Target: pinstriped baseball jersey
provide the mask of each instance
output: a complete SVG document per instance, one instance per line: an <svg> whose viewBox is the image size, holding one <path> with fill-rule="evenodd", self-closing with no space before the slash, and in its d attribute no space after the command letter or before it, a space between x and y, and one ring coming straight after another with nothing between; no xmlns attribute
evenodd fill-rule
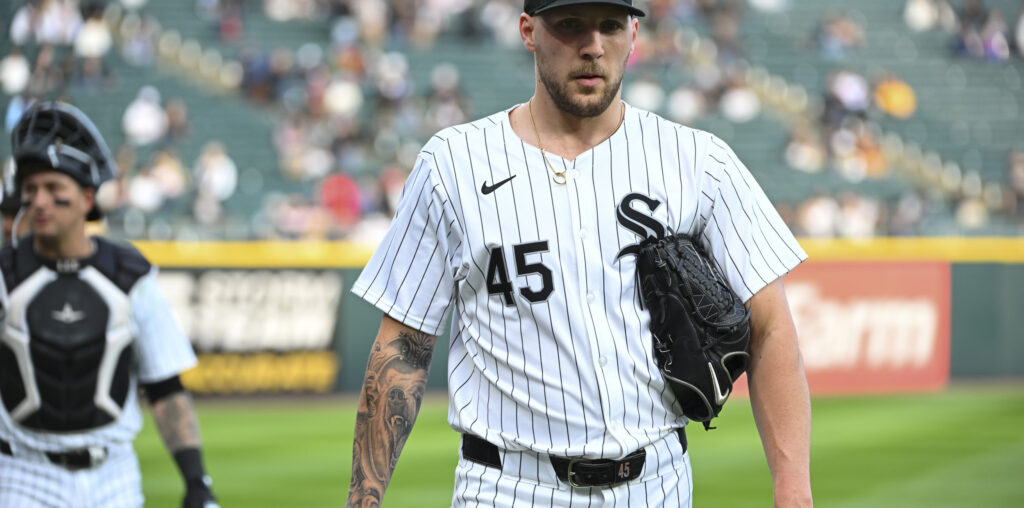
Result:
<svg viewBox="0 0 1024 508"><path fill-rule="evenodd" d="M69 271L54 268L31 253L32 245L23 243L15 252L19 260L18 268L26 271L17 287L8 287L6 277L0 277L0 303L4 312L2 333L3 353L13 359L20 372L5 373L4 386L19 387L16 393L0 393L0 438L12 445L17 458L19 450L28 456L47 451L61 451L97 446L112 446L131 442L141 428L142 420L136 393L137 384L164 380L196 364L196 359L190 344L157 282L156 270L143 261L128 286L121 270L100 268L98 259L109 259L98 254ZM89 311L97 308L109 317L105 321L106 342L95 378L96 388L88 387L98 406L113 417L108 423L84 430L50 431L45 427L28 425L32 414L45 410L45 374L34 372L38 368L29 357L48 353L47 347L31 345L42 336L29 326L42 326L41 321L32 322L29 314L36 312L56 330L79 330L90 320ZM121 405L106 398L114 374L110 374L117 356L125 350L130 367L126 397ZM75 290L95 295L95 308L60 292L76 283ZM131 248L96 239L97 251L131 252L141 261L141 256ZM10 380L9 375L18 376L17 380Z"/></svg>
<svg viewBox="0 0 1024 508"><path fill-rule="evenodd" d="M724 142L705 132L688 128L627 105L623 123L610 138L570 161L548 154L551 164L567 171L568 183L556 184L538 149L523 142L512 130L507 111L442 131L426 143L407 182L392 227L355 284L352 291L402 323L430 334L439 334L450 310L453 314L448 362L449 422L455 430L477 435L508 450L525 450L562 456L620 458L661 438L687 421L673 408L674 400L652 358L648 313L639 306L631 247L647 236L683 232L698 236L744 301L807 258L746 167Z"/></svg>

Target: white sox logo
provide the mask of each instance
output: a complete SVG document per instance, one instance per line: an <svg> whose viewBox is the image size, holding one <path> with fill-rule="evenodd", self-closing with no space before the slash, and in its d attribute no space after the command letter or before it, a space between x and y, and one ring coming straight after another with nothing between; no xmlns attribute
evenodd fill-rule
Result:
<svg viewBox="0 0 1024 508"><path fill-rule="evenodd" d="M660 207L661 201L639 193L630 193L623 198L617 208L616 215L619 224L640 237L640 242L649 238L664 238L666 229L664 225L659 222L650 215L640 212L633 208L633 201L639 201L644 202L652 215ZM639 243L628 245L620 250L616 257L618 259L626 255L636 255L639 248Z"/></svg>

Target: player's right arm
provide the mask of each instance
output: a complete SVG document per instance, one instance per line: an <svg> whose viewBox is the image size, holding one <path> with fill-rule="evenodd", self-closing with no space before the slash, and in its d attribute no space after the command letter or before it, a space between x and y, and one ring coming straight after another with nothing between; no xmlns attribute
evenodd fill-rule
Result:
<svg viewBox="0 0 1024 508"><path fill-rule="evenodd" d="M402 449L409 435L421 405L434 346L437 338L405 325L385 315L371 350L358 408L354 434L352 473L347 507L376 507L380 505Z"/></svg>

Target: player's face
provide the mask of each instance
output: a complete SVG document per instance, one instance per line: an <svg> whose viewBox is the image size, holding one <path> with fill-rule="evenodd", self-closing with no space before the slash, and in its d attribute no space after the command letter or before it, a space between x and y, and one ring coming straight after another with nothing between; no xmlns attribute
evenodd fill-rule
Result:
<svg viewBox="0 0 1024 508"><path fill-rule="evenodd" d="M33 234L42 239L62 240L84 226L85 218L93 203L92 192L84 189L72 178L60 172L50 170L34 171L27 175L22 183L22 198L25 210L24 219Z"/></svg>
<svg viewBox="0 0 1024 508"><path fill-rule="evenodd" d="M579 117L592 117L603 113L617 97L625 70L627 60L633 48L638 27L638 21L630 17L626 11L615 6L584 4L553 9L532 18L532 40L526 43L535 52L538 76L546 91L561 110Z"/></svg>

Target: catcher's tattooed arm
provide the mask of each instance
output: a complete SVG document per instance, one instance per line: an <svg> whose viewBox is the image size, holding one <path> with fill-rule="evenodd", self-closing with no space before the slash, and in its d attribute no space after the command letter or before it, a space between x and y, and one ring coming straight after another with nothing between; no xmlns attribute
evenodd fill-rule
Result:
<svg viewBox="0 0 1024 508"><path fill-rule="evenodd" d="M151 403L155 423L167 449L172 455L185 483L185 492L183 506L188 508L217 506L215 497L212 491L212 482L206 472L201 452L199 428L195 412L188 392L180 390L161 397Z"/></svg>
<svg viewBox="0 0 1024 508"><path fill-rule="evenodd" d="M751 362L748 374L752 408L773 480L775 507L813 506L809 473L811 418L810 400L795 328L783 288L782 280L778 279L755 294L748 303L751 308Z"/></svg>
<svg viewBox="0 0 1024 508"><path fill-rule="evenodd" d="M354 435L352 473L347 507L376 507L380 505L401 451L410 433L420 407L436 337L422 333L385 316L369 357L366 375L359 403Z"/></svg>
<svg viewBox="0 0 1024 508"><path fill-rule="evenodd" d="M162 398L152 404L152 410L155 423L166 447L172 454L182 449L200 447L200 439L197 421L190 397L187 392L181 391Z"/></svg>

